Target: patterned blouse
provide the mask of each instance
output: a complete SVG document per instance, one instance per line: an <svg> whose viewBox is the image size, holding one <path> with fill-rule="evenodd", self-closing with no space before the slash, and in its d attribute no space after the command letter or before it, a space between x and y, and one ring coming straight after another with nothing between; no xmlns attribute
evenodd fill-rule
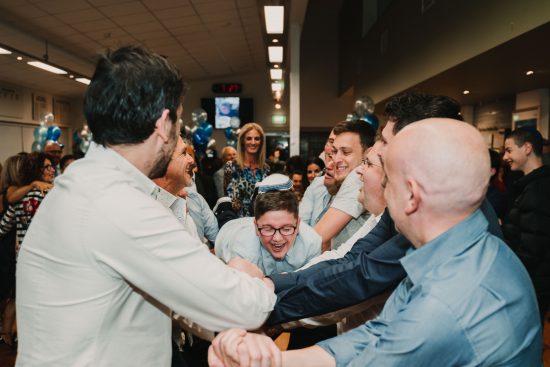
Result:
<svg viewBox="0 0 550 367"><path fill-rule="evenodd" d="M4 214L0 221L0 237L4 236L12 229L15 224L16 227L16 236L17 240L16 249L16 257L18 254L19 250L31 221L44 198L45 194L43 194L37 189L33 189L28 193L19 201L13 205L10 205Z"/></svg>
<svg viewBox="0 0 550 367"><path fill-rule="evenodd" d="M227 196L231 198L233 208L240 217L245 217L253 215L250 208L256 182L260 182L270 174L269 165L265 164L263 169L255 169L254 171L247 167L241 169L240 166L232 161L226 163L224 174L224 178Z"/></svg>

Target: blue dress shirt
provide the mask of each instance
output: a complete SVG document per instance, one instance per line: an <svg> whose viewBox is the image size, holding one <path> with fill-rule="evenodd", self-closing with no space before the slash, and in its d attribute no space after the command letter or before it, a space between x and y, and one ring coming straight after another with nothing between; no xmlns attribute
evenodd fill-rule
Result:
<svg viewBox="0 0 550 367"><path fill-rule="evenodd" d="M301 271L285 274L273 274L269 276L274 282L277 295L277 303L266 324L270 326L285 322L323 314L357 304L361 302L395 287L405 276L405 272L399 260L403 257L411 246L409 241L395 230L394 224L387 209L382 216L377 226L363 238L357 241L349 252L343 258L325 261ZM489 232L501 238L502 234L495 212L486 199L480 208L489 223Z"/></svg>
<svg viewBox="0 0 550 367"><path fill-rule="evenodd" d="M418 249L411 249L401 261L407 275L390 297L379 317L341 336L324 341L318 344L335 358L338 366L541 366L541 330L533 286L523 265L503 241L487 232L487 221L479 209L468 218Z"/></svg>

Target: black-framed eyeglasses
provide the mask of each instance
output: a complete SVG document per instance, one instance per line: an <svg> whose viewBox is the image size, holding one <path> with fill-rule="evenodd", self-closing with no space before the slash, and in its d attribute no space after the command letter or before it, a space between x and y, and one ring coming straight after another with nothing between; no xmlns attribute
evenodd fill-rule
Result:
<svg viewBox="0 0 550 367"><path fill-rule="evenodd" d="M50 169L54 170L56 169L52 166L54 165L48 164L46 165L45 165L41 168L44 170Z"/></svg>
<svg viewBox="0 0 550 367"><path fill-rule="evenodd" d="M274 228L269 226L264 226L266 227L257 227L257 228L259 232L262 236L270 237L274 236L277 231L283 236L287 236L292 235L295 233L297 226L286 226L278 228Z"/></svg>
<svg viewBox="0 0 550 367"><path fill-rule="evenodd" d="M362 163L363 165L367 165L369 168L373 166L380 167L382 168L382 165L373 163L367 158L363 158L365 159L362 159Z"/></svg>

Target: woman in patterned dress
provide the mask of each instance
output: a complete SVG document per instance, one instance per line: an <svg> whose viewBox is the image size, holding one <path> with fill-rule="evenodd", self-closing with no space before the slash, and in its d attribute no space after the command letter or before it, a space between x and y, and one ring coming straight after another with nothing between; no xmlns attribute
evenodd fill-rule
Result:
<svg viewBox="0 0 550 367"><path fill-rule="evenodd" d="M255 184L262 181L270 172L268 164L266 163L265 142L265 137L262 127L256 123L247 123L242 127L238 138L237 153L237 157L236 161L227 161L225 169L225 179L226 195L231 198L233 208L240 217L252 215L251 208L252 197L254 192Z"/></svg>

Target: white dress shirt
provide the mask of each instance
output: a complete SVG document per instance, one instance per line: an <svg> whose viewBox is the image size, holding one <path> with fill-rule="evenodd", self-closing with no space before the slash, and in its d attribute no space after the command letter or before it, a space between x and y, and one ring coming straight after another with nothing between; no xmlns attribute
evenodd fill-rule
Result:
<svg viewBox="0 0 550 367"><path fill-rule="evenodd" d="M19 345L17 366L171 366L171 319L163 310L169 309L214 331L235 327L254 329L262 324L274 306L276 296L260 281L226 266L203 245L188 234L172 213L151 197L157 186L114 150L92 145L85 158L74 163L65 174L57 178L55 187L44 200L27 233L17 266L17 308ZM166 307L157 307L146 299L155 299Z"/></svg>

